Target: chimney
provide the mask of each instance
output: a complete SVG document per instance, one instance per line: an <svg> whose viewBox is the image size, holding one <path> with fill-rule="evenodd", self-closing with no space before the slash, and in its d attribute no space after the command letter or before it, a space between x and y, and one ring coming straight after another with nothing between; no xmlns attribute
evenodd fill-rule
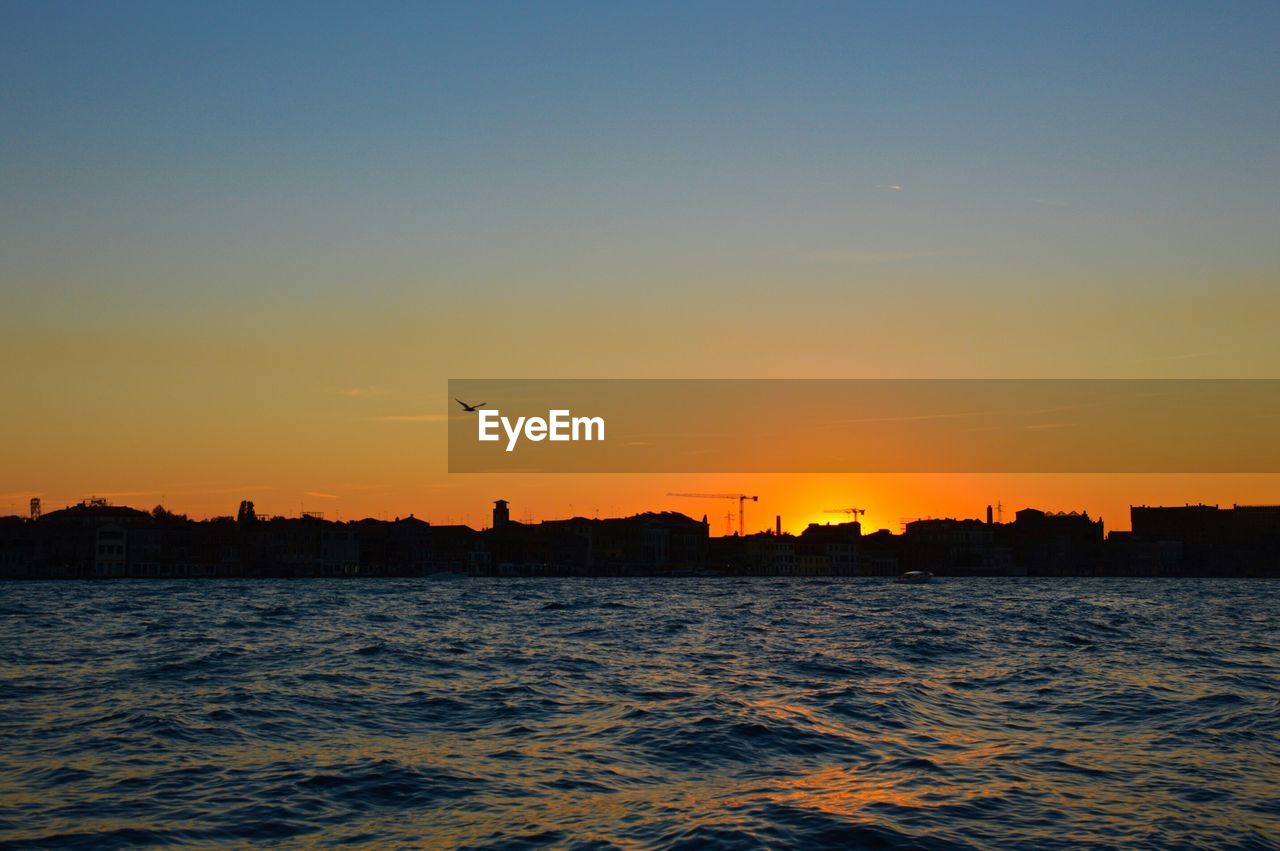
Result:
<svg viewBox="0 0 1280 851"><path fill-rule="evenodd" d="M775 534L780 537L782 533L781 524L781 516L776 514L775 521Z"/></svg>
<svg viewBox="0 0 1280 851"><path fill-rule="evenodd" d="M993 507L989 504L986 509L986 522L989 526L993 524Z"/></svg>

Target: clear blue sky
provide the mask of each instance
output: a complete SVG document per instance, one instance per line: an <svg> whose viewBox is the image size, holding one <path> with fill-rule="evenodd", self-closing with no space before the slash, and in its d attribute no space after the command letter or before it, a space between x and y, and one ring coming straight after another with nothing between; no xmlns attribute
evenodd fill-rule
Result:
<svg viewBox="0 0 1280 851"><path fill-rule="evenodd" d="M1226 272L1274 269L1280 192L1280 7L1273 3L551 3L4 3L0 35L3 267L8 282L25 274L59 281L73 292L105 285L127 293L188 288L192 303L260 291L265 276L287 291L333 287L362 263L388 267L387 282L429 257L459 279L498 278L524 267L531 285L569 279L565 268L638 262L657 279L709 272L717 279L796 255L890 261L908 255L953 256L969 277L985 271L972 255L998 253L1016 270L1067 263L1091 271L1155 265Z"/></svg>

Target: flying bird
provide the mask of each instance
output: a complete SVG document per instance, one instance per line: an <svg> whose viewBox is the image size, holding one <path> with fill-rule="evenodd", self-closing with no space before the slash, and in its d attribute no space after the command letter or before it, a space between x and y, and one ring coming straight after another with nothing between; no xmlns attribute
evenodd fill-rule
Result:
<svg viewBox="0 0 1280 851"><path fill-rule="evenodd" d="M470 405L459 399L455 399L462 407L465 412L474 412L479 408L488 403L481 402L475 405Z"/></svg>

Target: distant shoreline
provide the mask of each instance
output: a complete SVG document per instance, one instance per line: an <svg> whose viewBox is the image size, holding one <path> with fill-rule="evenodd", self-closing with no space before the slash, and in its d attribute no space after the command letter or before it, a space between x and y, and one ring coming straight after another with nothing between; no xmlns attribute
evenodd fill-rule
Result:
<svg viewBox="0 0 1280 851"><path fill-rule="evenodd" d="M508 501L496 500L489 528L432 524L412 516L393 520L331 521L313 513L295 517L263 517L246 499L235 516L196 521L158 507L151 512L92 500L41 515L36 501L31 517L0 517L0 579L141 579L373 577L448 578L453 576L500 577L891 577L917 570L948 577L1280 577L1280 506L1132 506L1130 531L1105 533L1102 521L1084 512L1051 512L1024 507L1007 523L989 506L986 519L926 518L906 522L900 535L884 530L865 535L858 520L810 524L799 535L783 532L780 517L771 531L711 538L708 520L666 510L613 518L577 518L529 523L512 520Z"/></svg>

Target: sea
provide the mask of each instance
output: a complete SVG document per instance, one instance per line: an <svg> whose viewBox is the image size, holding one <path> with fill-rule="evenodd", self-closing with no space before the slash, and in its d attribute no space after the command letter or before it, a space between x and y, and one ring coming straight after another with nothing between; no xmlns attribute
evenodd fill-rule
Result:
<svg viewBox="0 0 1280 851"><path fill-rule="evenodd" d="M0 843L7 847L129 847L144 846L667 849L736 848L1280 848L1280 582L1260 580L1024 578L941 578L921 586L874 578L458 579L175 580L0 583Z"/></svg>

